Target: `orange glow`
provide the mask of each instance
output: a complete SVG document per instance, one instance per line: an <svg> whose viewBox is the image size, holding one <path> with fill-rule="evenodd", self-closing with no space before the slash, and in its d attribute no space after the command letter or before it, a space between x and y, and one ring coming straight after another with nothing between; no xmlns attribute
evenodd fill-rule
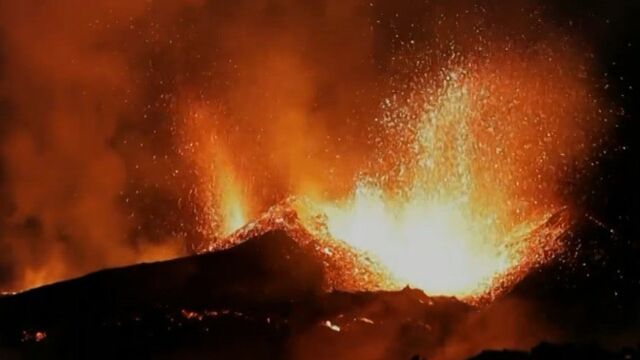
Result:
<svg viewBox="0 0 640 360"><path fill-rule="evenodd" d="M219 238L227 236L247 223L251 207L245 195L246 191L241 174L236 167L228 147L229 136L219 122L220 114L199 103L195 105L190 103L190 108L185 111L183 123L179 124L179 143L185 144L181 151L187 160L191 162L197 181L197 185L194 190L193 197L196 207L194 211L201 219L202 232L208 237Z"/></svg>
<svg viewBox="0 0 640 360"><path fill-rule="evenodd" d="M222 235L228 235L243 226L248 221L247 217L241 189L228 167L217 166L216 169L228 169L225 171L221 171L217 177L219 193L219 206L221 214L221 228L220 230Z"/></svg>

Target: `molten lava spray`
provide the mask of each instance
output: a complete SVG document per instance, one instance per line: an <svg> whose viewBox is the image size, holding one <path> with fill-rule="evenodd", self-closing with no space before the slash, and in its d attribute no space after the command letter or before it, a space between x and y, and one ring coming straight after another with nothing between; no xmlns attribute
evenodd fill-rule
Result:
<svg viewBox="0 0 640 360"><path fill-rule="evenodd" d="M314 194L296 194L303 200L290 203L308 232L305 236L345 243L365 263L374 268L365 281L334 282L333 287L350 290L394 289L407 285L419 288L429 294L455 296L472 301L491 298L508 288L533 268L547 262L563 250L561 238L570 225L569 212L557 193L555 182L568 168L561 160L580 155L585 145L570 149L575 144L584 144L587 138L582 132L573 130L581 115L593 105L574 95L581 95L582 83L574 81L548 59L533 54L523 58L497 55L476 61L471 57L462 64L454 64L443 68L435 79L417 78L405 99L386 102L386 112L378 121L378 130L372 134L379 145L368 166L364 166L349 192L341 197L327 200ZM248 226L254 233L264 231L278 223L259 221ZM328 268L327 272L346 271L338 268ZM555 86L546 81L560 81Z"/></svg>
<svg viewBox="0 0 640 360"><path fill-rule="evenodd" d="M382 121L393 122L385 125L410 127L411 141L408 152L404 154L393 148L392 165L400 168L396 178L391 178L389 173L361 177L349 198L341 203L321 203L320 208L325 215L327 230L331 237L342 240L359 250L367 253L386 269L396 287L407 285L419 288L432 295L450 295L468 298L497 293L527 271L531 265L543 262L562 249L558 237L568 226L566 219L545 230L556 234L550 237L532 233L543 226L558 209L539 209L520 218L513 217L513 212L530 210L517 201L507 201L504 193L512 191L514 187L489 190L476 171L489 171L474 166L474 162L491 162L495 167L502 164L494 157L477 158L478 139L472 129L474 117L485 106L472 82L459 73L449 72L433 103L425 104L413 125L410 119L387 117Z"/></svg>

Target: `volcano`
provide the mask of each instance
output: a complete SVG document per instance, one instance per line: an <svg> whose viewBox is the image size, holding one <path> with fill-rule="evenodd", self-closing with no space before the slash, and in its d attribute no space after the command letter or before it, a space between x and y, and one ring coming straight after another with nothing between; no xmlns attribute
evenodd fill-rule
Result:
<svg viewBox="0 0 640 360"><path fill-rule="evenodd" d="M384 358L392 359L429 358L437 354L470 318L485 310L451 297L430 297L420 290L408 288L395 291L344 291L350 287L355 287L378 280L384 274L367 258L340 242L317 239L303 224L296 213L285 203L273 208L259 219L228 237L223 248L173 260L105 270L79 278L0 297L0 350L3 358L169 358L285 358L300 359L351 358ZM478 358L520 358L524 353L485 352ZM559 214L538 231L554 227L564 216Z"/></svg>
<svg viewBox="0 0 640 360"><path fill-rule="evenodd" d="M638 44L640 1L462 0L457 1L129 0L0 1L0 359L213 359L544 359L637 359L640 334L640 180Z"/></svg>
<svg viewBox="0 0 640 360"><path fill-rule="evenodd" d="M281 230L275 230L247 240L230 249L168 261L100 271L83 277L0 298L0 339L3 358L108 358L133 356L140 358L191 358L298 358L313 348L320 352L308 356L320 358L337 355L377 353L383 349L391 357L409 357L416 351L429 352L443 342L453 325L474 308L453 298L431 298L420 291L407 288L397 292L328 292L324 290L327 276L319 257ZM372 336L385 342L371 345Z"/></svg>

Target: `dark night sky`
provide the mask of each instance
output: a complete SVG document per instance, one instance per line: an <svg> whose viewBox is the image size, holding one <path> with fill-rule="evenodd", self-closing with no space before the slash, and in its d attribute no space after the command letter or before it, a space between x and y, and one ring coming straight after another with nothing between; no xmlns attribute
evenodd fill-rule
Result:
<svg viewBox="0 0 640 360"><path fill-rule="evenodd" d="M585 212L569 238L575 249L568 260L554 264L533 274L517 287L515 294L537 299L548 310L545 315L579 338L617 340L636 343L640 337L640 192L640 114L638 66L640 62L639 26L638 21L640 7L637 2L615 1L588 1L584 2L559 2L551 9L565 23L571 20L580 33L598 43L595 53L599 69L605 76L605 92L608 99L621 109L619 119L606 142L605 146L594 162L594 171L579 183L569 185Z"/></svg>

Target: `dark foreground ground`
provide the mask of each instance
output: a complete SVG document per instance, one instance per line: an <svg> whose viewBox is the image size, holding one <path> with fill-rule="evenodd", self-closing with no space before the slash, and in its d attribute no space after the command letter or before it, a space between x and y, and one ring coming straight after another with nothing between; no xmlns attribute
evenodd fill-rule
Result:
<svg viewBox="0 0 640 360"><path fill-rule="evenodd" d="M102 271L80 278L0 298L0 359L111 359L115 358L158 359L283 359L385 359L454 358L464 353L443 351L451 346L451 338L462 339L459 327L481 311L452 298L432 298L417 290L362 293L324 292L322 263L282 232L274 231L246 242L229 250L163 262ZM559 345L541 344L529 352L505 351L485 351L476 355L474 359L635 359L639 356L637 349L606 351L595 345ZM491 322L485 331L496 332L496 322ZM473 331L484 331L481 326ZM513 331L505 326L504 332Z"/></svg>

